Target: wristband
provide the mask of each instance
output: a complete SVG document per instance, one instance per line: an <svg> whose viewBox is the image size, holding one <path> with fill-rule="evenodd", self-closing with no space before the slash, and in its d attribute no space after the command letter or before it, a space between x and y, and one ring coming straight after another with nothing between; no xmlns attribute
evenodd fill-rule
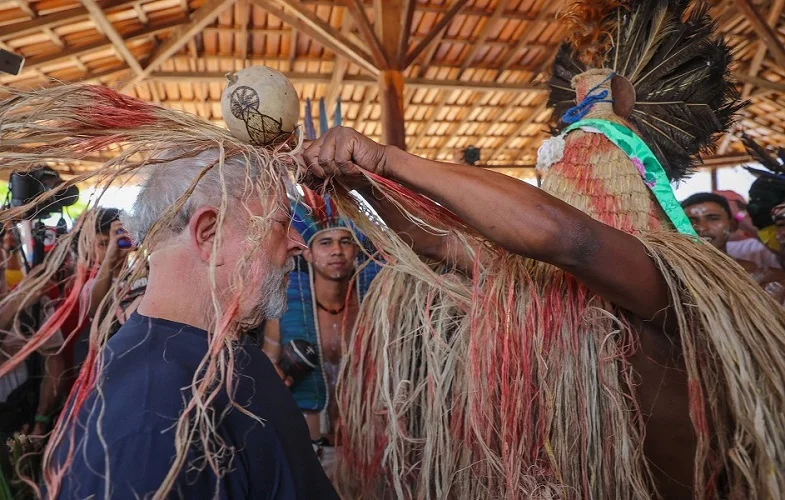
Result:
<svg viewBox="0 0 785 500"><path fill-rule="evenodd" d="M734 217L734 219L739 222L743 221L747 215L746 212L741 212L740 210Z"/></svg>
<svg viewBox="0 0 785 500"><path fill-rule="evenodd" d="M35 415L34 420L34 422L39 423L50 424L52 419L51 420L51 416L41 415Z"/></svg>

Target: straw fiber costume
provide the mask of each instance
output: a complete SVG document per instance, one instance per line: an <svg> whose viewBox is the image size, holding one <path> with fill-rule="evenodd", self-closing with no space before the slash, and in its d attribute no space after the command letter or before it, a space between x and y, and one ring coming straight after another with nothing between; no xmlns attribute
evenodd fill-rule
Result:
<svg viewBox="0 0 785 500"><path fill-rule="evenodd" d="M338 201L384 254L389 265L379 274L363 304L349 356L339 382L344 454L338 484L347 498L653 498L668 481L652 464L651 451L666 450L689 465L681 491L698 498L784 498L785 486L785 313L730 259L697 239L668 182L685 176L741 107L727 75L730 56L704 7L674 0L577 3L570 12L579 24L580 52L566 44L557 56L550 90L559 135L545 143L538 160L544 175L543 190L605 224L636 237L665 281L671 337L660 337L679 356L682 397L672 403L689 435L667 433L668 400L657 401L657 389L673 391L667 380L641 382L634 360L641 349L642 320L594 293L572 275L549 264L510 253L486 241L445 209L376 173L364 173L378 191L424 229L453 237L475 261L470 273L442 273L421 261L397 235L364 220L345 193ZM667 443L645 441L650 422L659 421L659 438ZM641 408L647 397L658 403Z"/></svg>

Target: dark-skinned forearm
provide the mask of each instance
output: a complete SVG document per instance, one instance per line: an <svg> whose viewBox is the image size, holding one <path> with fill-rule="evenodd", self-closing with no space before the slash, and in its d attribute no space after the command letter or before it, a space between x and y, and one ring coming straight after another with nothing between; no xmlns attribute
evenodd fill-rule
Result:
<svg viewBox="0 0 785 500"><path fill-rule="evenodd" d="M511 252L544 261L562 267L569 267L575 264L581 241L586 240L595 221L578 210L534 187L504 175L474 167L442 163L423 159L391 147L385 167L388 176L430 197L454 212L469 225L477 230L485 237ZM565 238L566 233L573 237Z"/></svg>

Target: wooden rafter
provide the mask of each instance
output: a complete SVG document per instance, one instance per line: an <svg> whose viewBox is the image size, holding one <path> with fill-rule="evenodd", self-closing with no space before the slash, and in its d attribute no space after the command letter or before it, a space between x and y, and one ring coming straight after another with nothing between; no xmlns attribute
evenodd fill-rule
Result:
<svg viewBox="0 0 785 500"><path fill-rule="evenodd" d="M758 40L756 49L751 61L749 69L747 73L750 77L757 77L768 50L767 45L764 40ZM785 0L776 0L769 13L767 20L769 26L775 27L785 5ZM735 139L735 133L728 131L722 138L717 149L717 154L721 155L726 153L731 144L732 140ZM755 86L750 83L745 83L742 92L742 99L749 99Z"/></svg>
<svg viewBox="0 0 785 500"><path fill-rule="evenodd" d="M42 86L58 85L62 83L97 83L102 79L121 74L129 70L129 68L125 65L110 68L97 72L93 72L86 74L74 79L60 79L55 82L48 80L42 84L40 78L36 79L30 79L19 84L15 84L14 88L28 88L32 87L39 88ZM0 87L0 94L1 96L4 88Z"/></svg>
<svg viewBox="0 0 785 500"><path fill-rule="evenodd" d="M289 55L288 60L288 67L290 72L294 70L294 64L296 57L297 48L298 40L298 31L293 28L291 32L290 47Z"/></svg>
<svg viewBox="0 0 785 500"><path fill-rule="evenodd" d="M420 64L418 70L418 77L423 78L427 72L436 53L440 44L443 40L445 36L446 30L442 30L436 37L432 42L428 48L426 54Z"/></svg>
<svg viewBox="0 0 785 500"><path fill-rule="evenodd" d="M734 72L732 75L735 79L747 84L749 84L762 89L766 89L777 92L785 92L785 81L779 82L774 82L758 77L753 77L741 72Z"/></svg>
<svg viewBox="0 0 785 500"><path fill-rule="evenodd" d="M531 30L527 30L526 36L521 37L517 44L505 55L505 61L499 69L499 75L510 68L514 63L520 59L521 53L524 50L531 48L528 44L529 43L532 31ZM551 13L551 8L545 8L536 15L534 21L541 21L554 14ZM558 52L559 46L558 43L552 50L553 55ZM549 54L546 59L546 63L550 62L552 56Z"/></svg>
<svg viewBox="0 0 785 500"><path fill-rule="evenodd" d="M325 99L328 116L332 116L336 110L337 101L343 86L343 80L349 65L349 61L345 58L338 56L332 74ZM345 33L351 30L352 23L345 19L342 25L341 31Z"/></svg>
<svg viewBox="0 0 785 500"><path fill-rule="evenodd" d="M768 49L767 43L763 40L759 40L757 48L751 62L748 74L753 77L757 77ZM767 25L775 28L785 7L785 0L774 0L767 19ZM752 84L745 84L742 93L742 99L748 99L753 88Z"/></svg>
<svg viewBox="0 0 785 500"><path fill-rule="evenodd" d="M736 6L746 18L752 27L762 40L767 46L770 53L780 67L785 70L785 47L773 29L765 21L749 0L733 0Z"/></svg>
<svg viewBox="0 0 785 500"><path fill-rule="evenodd" d="M135 57L127 47L123 38L116 30L103 11L94 0L80 0L82 4L88 11L93 21L110 41L118 53L128 65L137 75L142 73L143 69Z"/></svg>
<svg viewBox="0 0 785 500"><path fill-rule="evenodd" d="M446 90L467 90L485 92L528 92L547 93L547 86L521 83L476 82L445 79L430 79L408 78L404 80L406 86L416 88ZM209 72L153 72L148 78L152 80L165 81L175 83L200 82L220 82L225 81L225 73L217 71ZM332 75L326 74L298 73L284 73L289 79L296 83L311 83L324 84L330 81ZM347 84L363 86L374 86L378 84L377 79L361 75L346 75L343 80Z"/></svg>
<svg viewBox="0 0 785 500"><path fill-rule="evenodd" d="M455 0L455 2L451 7L425 37L407 55L405 63L403 66L404 69L409 67L433 40L437 36L441 33L468 2L468 0Z"/></svg>
<svg viewBox="0 0 785 500"><path fill-rule="evenodd" d="M149 76L158 66L186 45L190 39L215 20L217 16L232 4L232 0L208 0L191 15L190 22L180 25L171 33L166 41L150 56L141 72L135 75L133 79L120 87L125 89Z"/></svg>
<svg viewBox="0 0 785 500"><path fill-rule="evenodd" d="M250 21L252 7L248 0L237 0L237 7L239 12L241 29L239 38L241 43L240 50L240 58L245 62L248 57L249 31L249 27L248 25Z"/></svg>
<svg viewBox="0 0 785 500"><path fill-rule="evenodd" d="M498 32L497 25L510 0L499 0L491 16L487 19L480 32L476 40L465 57L462 65L461 66L460 73L464 72L471 64L477 52L485 43L490 34L495 30Z"/></svg>
<svg viewBox="0 0 785 500"><path fill-rule="evenodd" d="M66 48L66 50L60 51L50 54L44 56L32 57L26 60L25 65L25 69L36 69L57 62L81 56L93 52L106 49L112 47L112 42L107 38L102 38L97 41L75 47ZM150 26L124 35L122 39L127 42L149 37L162 32L174 29L180 23L175 21L156 26Z"/></svg>
<svg viewBox="0 0 785 500"><path fill-rule="evenodd" d="M50 28L47 27L42 30L44 34L48 36L51 41L61 49L65 48L65 44L61 38Z"/></svg>
<svg viewBox="0 0 785 500"><path fill-rule="evenodd" d="M13 3L21 10L32 19L37 18L38 14L33 10L29 3L25 0L12 0L12 4Z"/></svg>
<svg viewBox="0 0 785 500"><path fill-rule="evenodd" d="M272 0L251 0L255 3L299 31L306 34L334 52L342 55L368 72L373 75L378 75L378 70L367 54L339 33L328 24L316 17L312 12L308 11L302 3L297 0L288 0L277 4ZM293 13L287 12L284 8Z"/></svg>
<svg viewBox="0 0 785 500"><path fill-rule="evenodd" d="M386 68L390 66L390 61L379 39L374 31L361 0L347 0L347 8L352 15L353 19L365 41L369 46L377 68Z"/></svg>
<svg viewBox="0 0 785 500"><path fill-rule="evenodd" d="M506 9L509 0L500 0L491 16L482 27L476 42L471 48L465 57L458 74L458 79L462 76L470 65L479 49L485 42L491 31L497 27L496 25L501 15ZM438 114L442 109L448 98L449 94L444 94L431 117L432 120L436 120ZM432 123L432 122L423 127L415 143L419 143L426 135ZM462 126L471 114L470 110L462 119L451 128L456 131ZM446 137L443 146L437 152L437 158L445 150L450 138Z"/></svg>
<svg viewBox="0 0 785 500"><path fill-rule="evenodd" d="M86 18L89 14L87 9L83 7L76 7L47 15L43 15L31 20L14 24L9 26L5 26L0 29L0 39L7 40L31 34L43 29L77 21L81 18ZM133 5L136 0L114 0L100 4L105 13L106 12L118 8Z"/></svg>
<svg viewBox="0 0 785 500"><path fill-rule="evenodd" d="M397 67L402 68L406 68L406 58L409 48L409 41L411 37L411 29L414 13L417 6L417 0L404 0L404 4L401 36L397 53L395 59L397 62ZM444 30L442 34L443 37Z"/></svg>

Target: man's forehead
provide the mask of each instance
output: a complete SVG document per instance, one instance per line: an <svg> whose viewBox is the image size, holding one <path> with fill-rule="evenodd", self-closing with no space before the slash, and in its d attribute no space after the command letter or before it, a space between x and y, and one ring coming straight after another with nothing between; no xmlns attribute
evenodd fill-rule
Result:
<svg viewBox="0 0 785 500"><path fill-rule="evenodd" d="M318 241L333 240L348 238L353 239L353 235L351 231L347 228L336 228L332 229L327 229L320 232L313 238L314 242Z"/></svg>
<svg viewBox="0 0 785 500"><path fill-rule="evenodd" d="M706 202L693 205L686 208L686 212L690 214L698 215L718 213L724 213L725 211L719 204L712 202Z"/></svg>

